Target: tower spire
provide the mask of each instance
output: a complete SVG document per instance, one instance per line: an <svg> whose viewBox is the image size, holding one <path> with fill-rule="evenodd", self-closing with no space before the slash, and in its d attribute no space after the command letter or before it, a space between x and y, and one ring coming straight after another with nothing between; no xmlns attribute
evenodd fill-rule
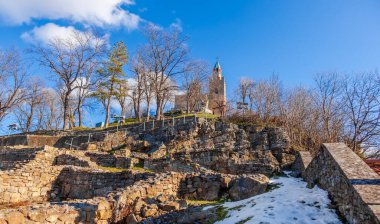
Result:
<svg viewBox="0 0 380 224"><path fill-rule="evenodd" d="M222 71L221 66L219 62L219 57L217 57L216 64L215 62L214 68L213 70L215 75L217 75L220 79L222 75Z"/></svg>

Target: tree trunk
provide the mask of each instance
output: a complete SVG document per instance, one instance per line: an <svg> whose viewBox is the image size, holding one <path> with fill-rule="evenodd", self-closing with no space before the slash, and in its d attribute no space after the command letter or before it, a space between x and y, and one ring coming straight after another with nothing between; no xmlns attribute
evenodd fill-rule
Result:
<svg viewBox="0 0 380 224"><path fill-rule="evenodd" d="M70 110L69 105L69 97L70 93L69 92L65 94L64 99L64 103L63 107L64 112L63 116L64 120L63 125L63 130L65 130L69 129L69 115L70 117L69 108Z"/></svg>
<svg viewBox="0 0 380 224"><path fill-rule="evenodd" d="M149 121L150 119L150 100L147 99L147 116L146 121Z"/></svg>
<svg viewBox="0 0 380 224"><path fill-rule="evenodd" d="M133 103L134 104L134 108L135 118L139 121L141 120L140 111L140 104L136 98Z"/></svg>
<svg viewBox="0 0 380 224"><path fill-rule="evenodd" d="M82 127L83 125L82 117L81 104L83 103L79 102L78 103L77 109L78 111L78 121L79 127Z"/></svg>
<svg viewBox="0 0 380 224"><path fill-rule="evenodd" d="M121 105L121 112L120 116L124 118L125 112L125 105Z"/></svg>
<svg viewBox="0 0 380 224"><path fill-rule="evenodd" d="M106 129L108 127L109 123L110 108L111 102L111 96L109 96L107 100L106 109L105 107L106 111L105 124Z"/></svg>
<svg viewBox="0 0 380 224"><path fill-rule="evenodd" d="M138 102L137 105L136 116L139 122L140 121L141 121L140 104L140 102Z"/></svg>
<svg viewBox="0 0 380 224"><path fill-rule="evenodd" d="M161 98L160 100L157 96L156 109L156 119L159 120L161 119L161 103L162 105Z"/></svg>
<svg viewBox="0 0 380 224"><path fill-rule="evenodd" d="M32 119L34 112L33 105L31 105L30 112L30 114L27 119L26 128L26 132L29 132L31 128Z"/></svg>
<svg viewBox="0 0 380 224"><path fill-rule="evenodd" d="M191 96L187 95L187 99L185 100L187 100L186 105L187 114L190 114L190 101L189 103L190 99L190 97Z"/></svg>

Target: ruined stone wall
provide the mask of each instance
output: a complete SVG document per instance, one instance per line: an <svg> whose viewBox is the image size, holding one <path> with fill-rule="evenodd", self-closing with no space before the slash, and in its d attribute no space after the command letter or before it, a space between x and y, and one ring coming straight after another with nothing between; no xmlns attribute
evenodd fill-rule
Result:
<svg viewBox="0 0 380 224"><path fill-rule="evenodd" d="M20 167L24 164L35 158L35 155L42 149L28 148L21 148L17 150L10 149L6 148L2 148L4 149L0 149L0 170L10 170L14 168Z"/></svg>
<svg viewBox="0 0 380 224"><path fill-rule="evenodd" d="M87 169L72 167L65 167L57 178L55 184L59 189L59 197L66 199L87 199L99 196L104 196L108 193L119 188L123 188L132 185L137 181L147 178L147 175L134 174L130 171L118 172L114 173L110 172L98 171Z"/></svg>
<svg viewBox="0 0 380 224"><path fill-rule="evenodd" d="M0 137L0 146L5 146L22 145L27 145L27 139L26 135L14 135L16 136L12 136Z"/></svg>
<svg viewBox="0 0 380 224"><path fill-rule="evenodd" d="M199 200L217 200L227 195L233 195L237 199L246 198L265 191L268 180L265 176L258 176L250 177L215 174L200 174L168 173L156 174L124 172L120 173L99 173L81 168L67 167L63 169L62 182L57 183L63 191L68 190L69 196L78 198L74 200L61 202L56 204L49 203L20 207L16 209L10 209L0 210L0 224L6 220L9 223L97 223L134 223L150 217L160 216L169 212L187 208L187 202L181 198L189 198ZM98 185L104 188L111 186L123 188L106 190L94 189ZM126 181L124 187L112 180L117 178ZM94 199L77 199L89 197L88 192L93 192ZM128 185L132 180L136 181L134 185ZM67 183L70 187L66 188Z"/></svg>
<svg viewBox="0 0 380 224"><path fill-rule="evenodd" d="M158 158L166 158L168 155L175 160L182 159L188 159L204 167L218 172L235 174L248 173L262 173L270 175L278 171L280 167L288 169L295 159L295 151L291 149L289 139L284 131L278 128L261 128L252 126L244 127L229 123L217 121L218 122L207 122L199 118L196 122L192 122L180 123L171 130L159 130L155 132L148 132L134 139L134 142L141 142L134 148L140 149L146 147L148 152L153 154L148 158L138 157L144 159L155 158L155 160L145 162L147 166L152 167L156 170L160 166ZM151 148L159 148L155 145L161 144L163 138L164 140L166 154L161 150L157 150L152 152ZM137 152L132 152L133 156Z"/></svg>
<svg viewBox="0 0 380 224"><path fill-rule="evenodd" d="M0 158L7 160L17 154L18 159L12 167L11 163L7 163L6 167L0 171L0 183L3 183L0 187L0 204L13 203L27 201L46 201L54 191L53 187L55 178L60 174L62 168L57 166L58 167L52 167L56 154L53 149L48 148L44 150L20 149L16 149L16 151L3 154L3 155L12 155L9 157L5 156ZM24 160L24 164L20 165L17 163Z"/></svg>
<svg viewBox="0 0 380 224"><path fill-rule="evenodd" d="M134 164L134 160L131 158L127 158L124 156L118 156L103 152L86 152L85 155L90 158L90 160L96 163L97 165L107 167L127 168L131 168Z"/></svg>
<svg viewBox="0 0 380 224"><path fill-rule="evenodd" d="M297 154L296 158L291 168L295 176L303 176L306 169L312 160L312 158L311 154L307 151L298 151Z"/></svg>
<svg viewBox="0 0 380 224"><path fill-rule="evenodd" d="M181 173L171 172L159 174L144 181L140 181L138 185L133 185L128 187L123 191L107 195L111 200L110 204L113 209L112 222L119 222L124 220L127 224L129 219L140 221L144 218L161 215L166 213L168 208L173 207L172 210L178 210L186 204L184 201L178 200L173 203L173 199L169 200L170 196L181 199L185 198L199 200L218 200L222 198L227 198L232 195L239 195L235 199L247 198L264 192L267 186L269 179L263 175L249 176L240 176L217 174Z"/></svg>
<svg viewBox="0 0 380 224"><path fill-rule="evenodd" d="M0 204L8 204L28 201L31 202L38 202L50 200L59 200L59 194L60 192L57 183L57 178L63 175L62 170L64 166L77 166L97 168L97 164L93 162L89 158L85 156L85 152L78 151L60 150L48 146L41 148L14 148L5 149L0 152L0 184ZM69 176L67 179L72 180Z"/></svg>
<svg viewBox="0 0 380 224"><path fill-rule="evenodd" d="M360 224L375 224L380 223L380 176L375 173L365 162L343 143L331 143L327 144L323 144L319 153L311 162L304 173L304 177L309 184L316 184L323 189L328 191L339 210L345 217L349 223Z"/></svg>
<svg viewBox="0 0 380 224"><path fill-rule="evenodd" d="M96 146L96 150L103 151L109 151L113 149L117 148L124 144L125 144L126 138L126 132L122 131L118 131L120 132L117 132L101 134L100 137L105 137L101 140L95 138L100 138L96 134L90 137L90 142Z"/></svg>
<svg viewBox="0 0 380 224"><path fill-rule="evenodd" d="M198 172L202 170L200 166L196 163L191 161L192 160L180 159L174 159L170 160L165 158L163 159L156 159L152 160L150 159L144 160L144 169L151 170L157 172L168 172L172 171L177 172L184 172L189 173L194 172Z"/></svg>
<svg viewBox="0 0 380 224"><path fill-rule="evenodd" d="M9 146L22 145L32 147L42 147L45 145L54 146L56 143L61 137L57 136L39 135L30 135L26 134L28 135L18 135L12 136L0 137L0 146Z"/></svg>

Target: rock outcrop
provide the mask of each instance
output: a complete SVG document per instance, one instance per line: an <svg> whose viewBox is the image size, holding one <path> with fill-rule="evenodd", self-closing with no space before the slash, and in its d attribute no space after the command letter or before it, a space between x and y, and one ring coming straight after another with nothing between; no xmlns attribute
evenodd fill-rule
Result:
<svg viewBox="0 0 380 224"><path fill-rule="evenodd" d="M241 177L235 180L231 183L231 187L229 190L229 195L232 200L241 200L260 194L264 193L266 191L269 180L267 177L263 176L259 178L245 177Z"/></svg>
<svg viewBox="0 0 380 224"><path fill-rule="evenodd" d="M241 200L265 192L269 181L268 177L293 163L294 152L291 148L287 134L280 129L249 126L241 126L220 121L208 121L194 117L135 125L121 129L115 128L104 131L85 131L61 133L54 144L60 148L46 146L39 148L7 148L0 152L0 206L7 209L0 210L0 223L155 223L160 220L164 223L172 222L185 223L201 222L208 218L217 218L218 209L206 215L198 209L187 204L187 200L217 201L222 200ZM137 163L139 168L131 169Z"/></svg>

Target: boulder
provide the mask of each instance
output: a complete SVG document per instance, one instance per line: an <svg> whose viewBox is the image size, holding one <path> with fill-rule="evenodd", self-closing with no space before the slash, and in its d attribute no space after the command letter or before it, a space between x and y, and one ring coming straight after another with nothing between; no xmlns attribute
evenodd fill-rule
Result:
<svg viewBox="0 0 380 224"><path fill-rule="evenodd" d="M16 211L9 213L6 218L6 220L8 223L17 224L21 224L25 223L25 219L24 215L20 212Z"/></svg>
<svg viewBox="0 0 380 224"><path fill-rule="evenodd" d="M148 207L144 207L142 212L142 216L146 218L148 217L152 217L156 215L158 212L156 208Z"/></svg>
<svg viewBox="0 0 380 224"><path fill-rule="evenodd" d="M46 216L45 218L45 214L42 213L42 212L34 210L30 211L28 214L28 218L32 221L38 222L41 223L45 220Z"/></svg>
<svg viewBox="0 0 380 224"><path fill-rule="evenodd" d="M142 209L143 208L147 206L147 204L142 200L138 200L135 205L134 208L134 210L136 214L140 214L140 212Z"/></svg>
<svg viewBox="0 0 380 224"><path fill-rule="evenodd" d="M137 224L138 222L138 221L134 214L129 215L126 219L126 223L131 224Z"/></svg>
<svg viewBox="0 0 380 224"><path fill-rule="evenodd" d="M86 150L90 151L94 151L97 150L97 145L95 144L88 144L86 148Z"/></svg>
<svg viewBox="0 0 380 224"><path fill-rule="evenodd" d="M96 211L96 215L97 219L101 220L105 220L111 217L112 216L112 212L110 203L108 201L104 200L98 204L98 210Z"/></svg>
<svg viewBox="0 0 380 224"><path fill-rule="evenodd" d="M178 202L172 201L168 201L170 202L166 202L162 203L159 205L160 209L164 210L165 211L169 211L167 212L177 210L181 209L180 208L180 204Z"/></svg>
<svg viewBox="0 0 380 224"><path fill-rule="evenodd" d="M241 200L260 194L264 193L267 188L268 182L269 182L269 178L263 175L257 175L255 176L251 176L241 177L233 181L232 180L231 187L229 190L229 194L231 199L236 201L237 200Z"/></svg>

